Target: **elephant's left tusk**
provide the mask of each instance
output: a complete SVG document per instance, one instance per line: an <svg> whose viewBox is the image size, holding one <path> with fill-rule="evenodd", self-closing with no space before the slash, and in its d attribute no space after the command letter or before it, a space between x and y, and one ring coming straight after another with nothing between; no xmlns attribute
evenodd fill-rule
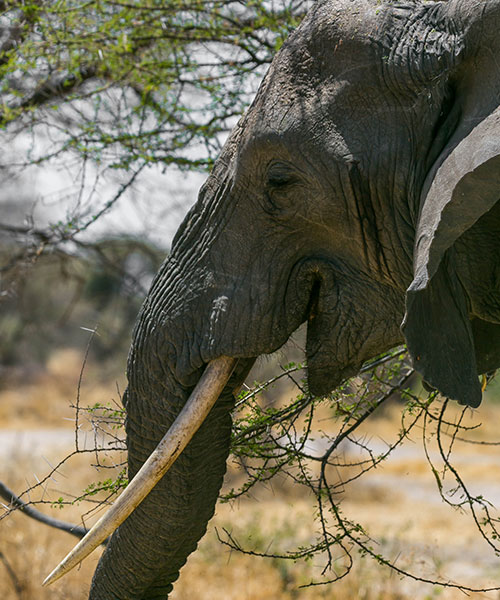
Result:
<svg viewBox="0 0 500 600"><path fill-rule="evenodd" d="M203 422L225 386L238 360L223 356L210 362L181 412L158 445L108 512L96 522L86 535L61 562L44 581L42 585L47 585L57 580L77 565L104 541L137 507L163 476L186 446Z"/></svg>

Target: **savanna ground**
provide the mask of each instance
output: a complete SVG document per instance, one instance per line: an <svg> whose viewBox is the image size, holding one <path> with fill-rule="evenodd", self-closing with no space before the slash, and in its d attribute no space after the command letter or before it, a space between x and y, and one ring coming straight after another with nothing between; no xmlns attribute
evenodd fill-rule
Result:
<svg viewBox="0 0 500 600"><path fill-rule="evenodd" d="M374 600L463 598L461 591L424 584L403 578L354 551L355 566L349 576L330 586L300 587L321 577L322 560L302 562L247 556L224 545L218 540L229 530L242 546L256 552L278 553L308 543L317 527L312 518L315 506L303 488L278 479L235 502L220 505L197 552L191 557L174 589L172 600L308 600L316 598ZM470 515L446 505L441 499L434 474L425 458L421 437L422 430L418 425L403 446L375 469L348 486L340 498L343 514L367 528L377 549L398 566L424 578L446 580L480 588L500 586L500 562L477 531ZM0 391L0 449L2 460L0 479L18 493L42 479L63 457L74 449L75 437L74 409L83 352L65 350L52 353L44 370L27 377L10 377ZM0 521L0 598L6 600L85 599L100 550L96 552L77 569L49 588L41 588L41 581L73 546L76 538L32 520L17 511ZM77 497L88 484L110 476L105 467L96 472L93 454L79 454L63 465L48 483L23 498L45 500L39 508L46 513L76 523L94 506L83 502L59 508L57 498ZM454 463L474 494L482 494L495 505L500 505L499 446L464 443L457 439L454 444ZM376 451L398 436L402 405L394 401L361 428L357 437ZM89 361L81 388L81 403L91 405L117 399L125 381L99 377L99 364ZM495 383L479 410L466 412L467 424L483 424L471 434L475 441L497 441L500 410ZM82 447L92 441L92 431L82 414L80 440ZM468 598L499 599L499 591L471 593ZM229 485L235 485L240 477L234 465L229 465ZM331 425L326 409L320 423L326 432ZM116 453L105 458L105 466L123 459ZM352 447L347 446L344 453L356 455ZM85 516L88 525L96 515ZM435 451L429 438L431 459Z"/></svg>

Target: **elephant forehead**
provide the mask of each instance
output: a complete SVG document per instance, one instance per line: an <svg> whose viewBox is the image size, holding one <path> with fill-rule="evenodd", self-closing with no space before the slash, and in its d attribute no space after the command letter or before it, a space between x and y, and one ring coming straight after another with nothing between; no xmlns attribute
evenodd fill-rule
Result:
<svg viewBox="0 0 500 600"><path fill-rule="evenodd" d="M332 161L340 166L344 164L348 165L355 161L354 155L349 148L336 123L324 119L310 124L297 121L291 109L280 121L268 126L262 121L255 126L248 134L238 153L235 172L259 162L264 169L274 159L280 159L290 162L298 171L303 170L311 175L318 175L325 176L323 166L327 166L330 171L333 167Z"/></svg>
<svg viewBox="0 0 500 600"><path fill-rule="evenodd" d="M298 28L284 44L274 59L260 89L254 104L264 100L269 112L273 111L274 105L289 105L301 100L305 102L317 97L327 88L331 91L340 88L345 81L354 82L357 78L365 83L369 80L376 78L381 71L381 55L385 53L384 36L384 18L381 14L389 5L380 4L378 0L367 1L337 0L333 2L319 2L309 13Z"/></svg>

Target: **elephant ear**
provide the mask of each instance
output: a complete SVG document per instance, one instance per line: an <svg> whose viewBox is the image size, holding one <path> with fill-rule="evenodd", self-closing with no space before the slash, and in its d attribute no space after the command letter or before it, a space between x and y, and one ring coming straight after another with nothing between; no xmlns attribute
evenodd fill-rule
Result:
<svg viewBox="0 0 500 600"><path fill-rule="evenodd" d="M416 232L414 258L414 278L406 297L406 313L402 328L416 368L428 383L446 396L459 401L459 403L475 407L480 404L482 394L478 378L473 334L468 313L467 298L455 271L453 244L488 211L493 207L500 197L500 109L499 107L462 138L431 173L424 188L422 205Z"/></svg>

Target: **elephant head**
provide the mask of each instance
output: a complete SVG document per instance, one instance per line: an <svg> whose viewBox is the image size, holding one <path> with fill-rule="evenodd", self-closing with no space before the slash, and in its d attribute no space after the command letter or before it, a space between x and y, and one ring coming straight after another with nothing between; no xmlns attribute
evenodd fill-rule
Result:
<svg viewBox="0 0 500 600"><path fill-rule="evenodd" d="M224 476L231 426L232 390L241 383L257 356L277 350L300 324L307 321L307 359L310 390L318 395L329 391L358 370L362 362L406 339L415 364L429 384L465 405L478 406L481 394L477 373L500 366L500 131L499 0L412 1L402 4L372 0L330 0L318 2L275 58L251 107L232 133L197 201L176 235L171 254L154 281L137 322L128 367L129 384L125 397L130 478L134 476L176 417L209 362L222 356L236 358L236 368L219 399L178 460L142 503L115 532L97 568L90 595L93 600L166 598L180 569L206 530Z"/></svg>

